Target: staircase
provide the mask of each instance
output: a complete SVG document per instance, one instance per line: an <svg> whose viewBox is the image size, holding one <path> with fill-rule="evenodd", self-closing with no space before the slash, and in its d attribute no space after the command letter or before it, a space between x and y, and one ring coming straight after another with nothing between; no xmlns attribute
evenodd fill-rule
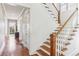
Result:
<svg viewBox="0 0 79 59"><path fill-rule="evenodd" d="M67 39L64 42L62 41L62 43L61 43L61 41L58 43L58 47L61 50L57 52L58 53L58 56L67 56L64 54L67 53L69 49L68 49L68 46L70 46L72 43L71 43L72 40L74 40L73 36L75 36L75 32L77 32L78 29L79 29L79 25L76 25L73 29L72 28L70 34L64 32L66 30L63 30L63 32L62 33L60 33L59 39L62 39L63 40L63 39ZM40 46L40 49L37 50L36 53L31 56L50 56L50 39L47 39L47 41L43 43L43 45L42 46ZM66 35L70 35L67 37ZM64 43L62 44L62 43ZM62 46L62 45L64 45ZM60 47L59 46L60 46Z"/></svg>
<svg viewBox="0 0 79 59"><path fill-rule="evenodd" d="M41 45L43 46L39 46L41 47L37 50L36 51L32 56L50 56L50 40L48 39Z"/></svg>
<svg viewBox="0 0 79 59"><path fill-rule="evenodd" d="M66 56L71 53L74 49L75 48L71 49L70 49L72 46L72 41L74 40L73 36L74 38L75 34L76 33L78 28L79 28L79 24L75 23L74 27L73 25L72 27L72 21L74 20L70 20L73 18L71 17L74 17L78 9L76 7L76 9L69 17L65 23L61 26L58 22L58 20L57 16L59 15L55 15L53 14L50 16L54 15L52 16L56 16L53 18L57 19L56 21L57 21L56 25L57 24L58 24L56 28L56 30L53 30L55 31L51 34L49 39L42 44L42 46L39 46L41 47L37 50L36 51L33 55L32 53L32 56ZM50 8L46 3L43 3L46 9L48 9L48 12L51 14L52 13L52 9L51 11ZM56 33L56 34L55 35L55 33ZM50 13L50 12L51 12L51 13Z"/></svg>
<svg viewBox="0 0 79 59"><path fill-rule="evenodd" d="M48 39L44 42L43 42L42 46L39 46L41 47L37 50L36 51L35 53L30 56L50 56L51 49L50 42L50 38ZM44 3L41 4L43 5L45 9L47 9L48 12L51 17L52 17L53 21L55 21L57 26L56 30L54 30L55 32L62 27L58 22L58 18L57 15L58 15L56 10L54 6L53 5L54 11L52 11L52 10L49 5L50 4ZM52 5L52 4L51 3L51 5Z"/></svg>

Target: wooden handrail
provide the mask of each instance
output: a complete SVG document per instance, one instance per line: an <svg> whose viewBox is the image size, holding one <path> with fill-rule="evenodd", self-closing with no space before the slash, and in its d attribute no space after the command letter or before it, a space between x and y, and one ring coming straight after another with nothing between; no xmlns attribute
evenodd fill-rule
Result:
<svg viewBox="0 0 79 59"><path fill-rule="evenodd" d="M57 33L57 36L59 34L66 25L71 18L75 13L77 10L78 12L78 8L76 8L76 9L70 16L64 24Z"/></svg>
<svg viewBox="0 0 79 59"><path fill-rule="evenodd" d="M54 3L52 3L52 4L58 13L58 10Z"/></svg>
<svg viewBox="0 0 79 59"><path fill-rule="evenodd" d="M60 17L60 9L59 11L53 2L52 4L56 10L58 14L58 23L61 24Z"/></svg>
<svg viewBox="0 0 79 59"><path fill-rule="evenodd" d="M61 24L60 15L60 11L58 11L58 23Z"/></svg>

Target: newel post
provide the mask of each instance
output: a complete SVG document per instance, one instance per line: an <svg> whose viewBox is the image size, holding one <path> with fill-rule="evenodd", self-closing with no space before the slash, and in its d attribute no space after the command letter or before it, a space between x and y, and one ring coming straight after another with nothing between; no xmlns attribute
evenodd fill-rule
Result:
<svg viewBox="0 0 79 59"><path fill-rule="evenodd" d="M54 31L50 36L50 47L51 45L50 50L50 54L51 56L55 56L56 54L56 33Z"/></svg>

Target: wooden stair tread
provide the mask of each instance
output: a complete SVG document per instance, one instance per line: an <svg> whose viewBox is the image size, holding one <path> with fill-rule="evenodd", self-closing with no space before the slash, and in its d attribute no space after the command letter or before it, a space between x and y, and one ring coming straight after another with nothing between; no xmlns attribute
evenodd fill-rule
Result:
<svg viewBox="0 0 79 59"><path fill-rule="evenodd" d="M46 40L51 40L49 38Z"/></svg>
<svg viewBox="0 0 79 59"><path fill-rule="evenodd" d="M38 52L38 53L43 56L49 56L49 55L40 49L36 51Z"/></svg>
<svg viewBox="0 0 79 59"><path fill-rule="evenodd" d="M71 34L69 35L74 36L76 34Z"/></svg>
<svg viewBox="0 0 79 59"><path fill-rule="evenodd" d="M44 42L44 44L50 45L50 43L48 42Z"/></svg>
<svg viewBox="0 0 79 59"><path fill-rule="evenodd" d="M58 21L57 19L56 21Z"/></svg>
<svg viewBox="0 0 79 59"><path fill-rule="evenodd" d="M64 51L63 52L67 50L67 48L64 48L60 51Z"/></svg>
<svg viewBox="0 0 79 59"><path fill-rule="evenodd" d="M46 5L48 4L44 3L42 4Z"/></svg>
<svg viewBox="0 0 79 59"><path fill-rule="evenodd" d="M42 48L48 52L50 52L50 48L47 47L43 45L43 46L40 47Z"/></svg>
<svg viewBox="0 0 79 59"><path fill-rule="evenodd" d="M61 51L60 54L60 56L65 56L63 51Z"/></svg>
<svg viewBox="0 0 79 59"><path fill-rule="evenodd" d="M75 27L75 28L79 28L79 27Z"/></svg>
<svg viewBox="0 0 79 59"><path fill-rule="evenodd" d="M68 38L68 40L73 40L73 38Z"/></svg>
<svg viewBox="0 0 79 59"><path fill-rule="evenodd" d="M60 56L64 56L64 54L60 54Z"/></svg>
<svg viewBox="0 0 79 59"><path fill-rule="evenodd" d="M65 43L65 45L69 45L71 43L67 42L69 43Z"/></svg>
<svg viewBox="0 0 79 59"><path fill-rule="evenodd" d="M49 10L47 11L51 12L53 11Z"/></svg>
<svg viewBox="0 0 79 59"><path fill-rule="evenodd" d="M50 14L53 15L55 14Z"/></svg>
<svg viewBox="0 0 79 59"><path fill-rule="evenodd" d="M57 17L52 17L55 18Z"/></svg>
<svg viewBox="0 0 79 59"><path fill-rule="evenodd" d="M32 54L34 55L30 55L33 56L40 56L37 54Z"/></svg>
<svg viewBox="0 0 79 59"><path fill-rule="evenodd" d="M57 30L53 30L55 31L59 31L59 29L55 29Z"/></svg>
<svg viewBox="0 0 79 59"><path fill-rule="evenodd" d="M45 8L50 8L47 6L45 6Z"/></svg>
<svg viewBox="0 0 79 59"><path fill-rule="evenodd" d="M77 30L73 30L73 32L77 32Z"/></svg>

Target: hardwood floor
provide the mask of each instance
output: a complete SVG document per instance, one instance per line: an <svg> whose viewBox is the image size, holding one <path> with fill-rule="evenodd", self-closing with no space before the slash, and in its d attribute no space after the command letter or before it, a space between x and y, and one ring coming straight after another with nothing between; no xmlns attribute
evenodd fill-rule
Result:
<svg viewBox="0 0 79 59"><path fill-rule="evenodd" d="M22 56L29 56L29 50L26 48L22 48L21 55Z"/></svg>
<svg viewBox="0 0 79 59"><path fill-rule="evenodd" d="M13 51L12 47L9 51L8 43L6 43L5 47L2 54L0 55L3 56L29 56L29 50L26 48L21 44L16 44L16 47Z"/></svg>
<svg viewBox="0 0 79 59"><path fill-rule="evenodd" d="M29 56L29 50L26 48L22 48L13 52L12 53L6 50L8 48L5 48L1 56ZM19 51L19 52L18 53L18 51Z"/></svg>

